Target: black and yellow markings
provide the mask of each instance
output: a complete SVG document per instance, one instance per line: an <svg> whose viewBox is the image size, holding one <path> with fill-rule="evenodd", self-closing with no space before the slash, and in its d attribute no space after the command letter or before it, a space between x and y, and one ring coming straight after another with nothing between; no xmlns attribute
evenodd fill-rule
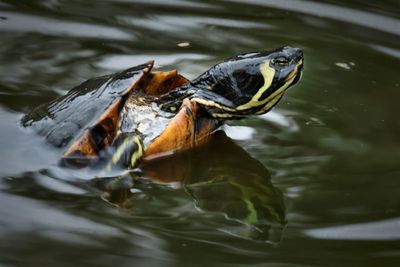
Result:
<svg viewBox="0 0 400 267"><path fill-rule="evenodd" d="M261 114L266 112L276 105L282 97L285 90L292 84L298 73L301 65L302 61L298 62L295 67L293 71L284 84L280 87L276 89L272 87L276 71L273 67L270 66L270 60L265 60L260 66L260 71L264 79L264 84L257 92L248 102L238 106L235 108L228 107L219 103L210 100L206 100L201 98L192 98L191 100L205 106L217 108L220 111L225 111L225 113L217 112L210 114L216 118L228 119L234 117L239 117L242 115L239 113L248 110L259 107L263 107L256 114ZM269 90L274 90L269 96L264 99L261 99L265 92ZM245 113L241 114L246 117Z"/></svg>
<svg viewBox="0 0 400 267"><path fill-rule="evenodd" d="M236 110L237 109L230 108L226 106L222 105L210 100L206 100L201 98L196 98L196 97L191 99L192 101L196 102L205 106L211 107L215 107L229 112L235 112Z"/></svg>
<svg viewBox="0 0 400 267"><path fill-rule="evenodd" d="M111 165L121 165L124 167L134 168L136 164L139 159L143 156L144 150L142 142L138 135L127 135L123 141L117 147L111 159Z"/></svg>
<svg viewBox="0 0 400 267"><path fill-rule="evenodd" d="M270 60L265 60L260 66L260 70L262 75L264 79L264 83L263 85L258 91L251 99L250 101L237 107L236 109L239 110L245 110L259 106L260 106L264 104L269 101L266 99L259 101L260 97L264 94L263 93L270 89L276 72L274 68L270 67Z"/></svg>

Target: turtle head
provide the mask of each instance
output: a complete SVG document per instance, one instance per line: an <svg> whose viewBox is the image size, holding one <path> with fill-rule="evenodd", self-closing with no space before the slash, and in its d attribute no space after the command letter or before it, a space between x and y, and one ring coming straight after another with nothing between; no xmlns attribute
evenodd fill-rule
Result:
<svg viewBox="0 0 400 267"><path fill-rule="evenodd" d="M286 89L297 83L300 78L303 65L303 53L301 49L286 46L272 51L241 54L216 65L193 81L189 85L194 93L190 96L191 100L201 104L213 117L222 119L239 118L250 115L257 114L262 114L268 112L281 98Z"/></svg>

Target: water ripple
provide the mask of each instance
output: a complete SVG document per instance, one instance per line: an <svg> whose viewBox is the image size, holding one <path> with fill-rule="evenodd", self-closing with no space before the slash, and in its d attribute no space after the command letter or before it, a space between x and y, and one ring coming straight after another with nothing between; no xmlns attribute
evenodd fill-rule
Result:
<svg viewBox="0 0 400 267"><path fill-rule="evenodd" d="M192 61L201 60L205 60L210 59L210 56L206 55L191 53L182 53L180 54L167 54L169 55L158 54L148 55L150 54L130 55L108 55L104 57L98 62L95 64L99 67L107 69L111 69L118 70L128 68L152 60L156 59L155 65L156 67L167 66L176 66L177 63L185 60Z"/></svg>
<svg viewBox="0 0 400 267"><path fill-rule="evenodd" d="M348 240L377 240L400 240L400 218L394 218L385 220L365 223L343 225L331 227L311 229L305 231L305 234L311 237L321 239Z"/></svg>
<svg viewBox="0 0 400 267"><path fill-rule="evenodd" d="M298 12L307 14L341 21L355 24L385 32L397 35L400 35L400 20L375 14L369 12L357 10L349 8L341 7L329 4L313 2L311 1L289 0L282 0L278 1L272 0L248 0L244 1L240 0L229 0L233 2L240 2L248 4L248 3L257 5L264 6Z"/></svg>
<svg viewBox="0 0 400 267"><path fill-rule="evenodd" d="M24 33L33 32L47 35L64 36L87 38L106 39L125 40L132 40L136 38L132 33L128 33L116 28L108 26L83 23L84 22L64 21L59 18L53 18L30 15L18 13L1 11L0 16L8 18L5 22L0 23L0 31L3 32L26 32Z"/></svg>

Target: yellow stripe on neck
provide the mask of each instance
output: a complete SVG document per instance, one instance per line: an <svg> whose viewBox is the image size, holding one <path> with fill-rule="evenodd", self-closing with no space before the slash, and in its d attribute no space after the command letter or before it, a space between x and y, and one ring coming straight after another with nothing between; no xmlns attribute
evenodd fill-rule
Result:
<svg viewBox="0 0 400 267"><path fill-rule="evenodd" d="M282 98L283 94L283 92L277 95L272 99L271 98L270 102L265 105L261 110L256 113L257 114L262 114L267 112Z"/></svg>
<svg viewBox="0 0 400 267"><path fill-rule="evenodd" d="M261 101L256 100L252 100L254 99L254 97L248 102L238 107L237 106L237 110L242 110L249 109L255 107L262 106L269 102L269 101L274 100L275 97L283 93L292 83L296 77L296 73L298 72L298 69L301 64L301 60L297 65L295 69L292 73L292 77L283 84L280 88L276 90L270 95L265 99ZM264 88L266 84L266 82L263 87L259 90L256 95L258 95L261 91L261 94L266 91L268 90L268 88ZM262 71L263 76L266 77L263 75L267 72ZM273 69L268 66L268 69ZM264 111L267 108L263 108ZM263 70L263 68L260 69Z"/></svg>
<svg viewBox="0 0 400 267"><path fill-rule="evenodd" d="M230 108L217 103L213 101L203 99L195 97L190 100L196 102L205 106L211 107L215 107L226 111L234 112L236 110L231 108Z"/></svg>
<svg viewBox="0 0 400 267"><path fill-rule="evenodd" d="M269 89L273 81L273 79L275 75L275 69L269 66L270 62L270 60L265 60L260 66L260 70L262 75L264 79L264 84L252 98L250 101L237 107L236 109L239 110L243 110L247 109L261 105L261 103L259 100L263 93Z"/></svg>

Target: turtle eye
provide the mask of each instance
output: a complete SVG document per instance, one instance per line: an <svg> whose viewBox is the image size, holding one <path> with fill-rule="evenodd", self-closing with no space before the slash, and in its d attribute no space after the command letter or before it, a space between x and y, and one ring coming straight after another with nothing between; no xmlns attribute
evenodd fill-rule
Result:
<svg viewBox="0 0 400 267"><path fill-rule="evenodd" d="M278 58L274 58L271 60L272 64L279 66L286 66L290 61L290 59L286 57L276 57Z"/></svg>

